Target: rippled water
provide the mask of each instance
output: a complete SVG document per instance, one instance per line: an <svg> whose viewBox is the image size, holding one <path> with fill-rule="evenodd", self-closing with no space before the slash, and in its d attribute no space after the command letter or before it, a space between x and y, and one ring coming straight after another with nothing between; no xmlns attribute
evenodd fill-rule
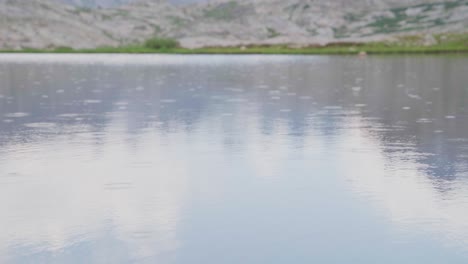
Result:
<svg viewBox="0 0 468 264"><path fill-rule="evenodd" d="M0 253L0 263L468 263L468 57L446 56L351 57L253 56L38 55L0 55Z"/></svg>

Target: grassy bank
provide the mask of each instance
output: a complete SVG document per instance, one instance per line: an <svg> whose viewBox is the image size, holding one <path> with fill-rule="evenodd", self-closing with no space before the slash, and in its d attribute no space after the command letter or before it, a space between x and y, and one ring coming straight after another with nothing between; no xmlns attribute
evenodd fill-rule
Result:
<svg viewBox="0 0 468 264"><path fill-rule="evenodd" d="M157 54L299 54L330 54L353 55L361 53L372 54L427 54L450 53L468 53L468 34L453 34L449 35L434 35L434 44L430 45L425 45L421 44L421 37L417 36L405 36L393 42L377 42L361 44L359 43L332 43L325 46L313 46L294 48L286 45L268 46L219 47L210 47L195 49L188 49L179 47L176 41L165 39L152 39L141 44L116 47L101 47L93 49L74 49L66 47L62 47L51 49L33 49L27 48L19 50L4 50L0 52L9 53L115 53L148 54Z"/></svg>

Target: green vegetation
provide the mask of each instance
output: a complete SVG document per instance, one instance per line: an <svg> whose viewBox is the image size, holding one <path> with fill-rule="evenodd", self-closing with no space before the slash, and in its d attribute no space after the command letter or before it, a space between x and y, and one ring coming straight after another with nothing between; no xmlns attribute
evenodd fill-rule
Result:
<svg viewBox="0 0 468 264"><path fill-rule="evenodd" d="M88 13L92 12L92 9L87 7L76 7L76 8L68 10L67 11L76 15L80 15L82 13ZM40 5L44 8L47 6L44 5ZM50 7L47 7L47 9L50 9Z"/></svg>
<svg viewBox="0 0 468 264"><path fill-rule="evenodd" d="M394 12L394 17L379 17L376 21L369 24L367 25L374 28L375 28L374 33L389 33L398 31L400 28L399 23L405 20L407 17L404 11L405 10L392 10L393 14Z"/></svg>
<svg viewBox="0 0 468 264"><path fill-rule="evenodd" d="M335 37L340 38L350 37L354 33L359 33L360 30L364 28L366 29L371 28L372 32L367 33L363 36L371 36L377 34L402 33L412 31L422 30L427 28L443 26L455 22L448 20L448 17L433 16L431 12L439 12L440 9L448 11L457 7L468 6L468 2L464 0L456 0L458 1L428 3L424 3L406 7L398 7L389 9L389 12L376 17L372 17L372 21L369 24L355 28L349 28L346 26L334 29L335 33ZM354 22L360 21L361 17L367 15L364 13L349 13L344 16L345 21Z"/></svg>
<svg viewBox="0 0 468 264"><path fill-rule="evenodd" d="M343 38L348 37L346 33L347 33L347 31L346 27L343 27L343 26L339 28L333 28L333 30L335 38Z"/></svg>
<svg viewBox="0 0 468 264"><path fill-rule="evenodd" d="M288 20L291 20L294 14L294 13L299 6L299 4L297 3L295 4L293 4L285 8L286 9L284 10L289 12L289 15Z"/></svg>
<svg viewBox="0 0 468 264"><path fill-rule="evenodd" d="M235 1L229 1L231 2L223 3L219 4L213 8L208 10L204 12L204 16L208 18L219 20L233 20L242 14L245 10Z"/></svg>
<svg viewBox="0 0 468 264"><path fill-rule="evenodd" d="M274 38L281 35L281 34L274 29L272 28L267 27L266 30L267 28L268 34L268 38Z"/></svg>
<svg viewBox="0 0 468 264"><path fill-rule="evenodd" d="M65 46L59 46L61 47L57 47L53 50L56 52L64 53L73 52L74 50L73 48Z"/></svg>
<svg viewBox="0 0 468 264"><path fill-rule="evenodd" d="M344 17L345 20L351 22L356 22L360 20L364 15L365 14L351 13L347 13L349 14L345 14Z"/></svg>
<svg viewBox="0 0 468 264"><path fill-rule="evenodd" d="M168 38L153 38L146 40L143 45L143 48L154 50L165 50L178 48L179 44L176 40Z"/></svg>
<svg viewBox="0 0 468 264"><path fill-rule="evenodd" d="M27 48L20 50L5 50L0 52L35 53L153 53L176 54L299 54L342 54L355 55L364 52L368 54L424 54L447 53L468 53L468 34L439 34L433 36L437 43L430 46L423 46L420 44L424 37L423 35L402 36L394 42L353 43L334 43L324 46L311 46L299 48L293 48L286 45L264 46L228 47L211 47L195 49L191 49L181 48L176 40L161 38L155 38L148 40L142 44L138 44L118 47L101 47L94 49L85 49L75 50L69 47L59 47L47 50L42 50Z"/></svg>
<svg viewBox="0 0 468 264"><path fill-rule="evenodd" d="M116 11L113 15L114 16L122 16L126 17L130 15L130 12L126 10L119 10L121 9L117 10Z"/></svg>
<svg viewBox="0 0 468 264"><path fill-rule="evenodd" d="M175 16L167 16L167 18L171 23L173 25L177 27L181 27L186 26L189 22L189 21L183 18Z"/></svg>

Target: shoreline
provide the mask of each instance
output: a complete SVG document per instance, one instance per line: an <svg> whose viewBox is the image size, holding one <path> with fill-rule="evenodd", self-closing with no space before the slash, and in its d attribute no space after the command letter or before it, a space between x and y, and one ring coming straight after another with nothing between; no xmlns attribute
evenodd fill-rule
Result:
<svg viewBox="0 0 468 264"><path fill-rule="evenodd" d="M18 54L163 54L186 55L357 55L404 55L419 54L424 55L447 54L468 54L468 47L462 48L409 48L387 49L368 49L364 48L357 51L351 50L327 48L303 48L299 49L285 48L250 48L246 49L234 48L213 48L191 49L176 49L160 50L142 49L108 48L104 49L100 48L95 49L65 50L42 50L38 49L16 50L0 50L1 54L11 53Z"/></svg>
<svg viewBox="0 0 468 264"><path fill-rule="evenodd" d="M29 48L25 47L21 49L0 49L0 53L49 53L72 54L118 54L122 53L129 54L211 54L227 55L229 54L242 55L260 55L264 54L279 55L347 55L410 54L468 54L468 37L462 34L462 38L452 41L439 43L427 46L409 42L398 42L392 43L380 42L358 43L333 43L323 46L319 46L313 45L301 47L296 47L289 45L249 45L241 46L209 47L195 48L193 49L181 47L175 41L163 39L153 39L141 44L136 44L116 47L106 46L94 48L74 49L70 47L56 47L45 49ZM167 45L168 41L173 41Z"/></svg>

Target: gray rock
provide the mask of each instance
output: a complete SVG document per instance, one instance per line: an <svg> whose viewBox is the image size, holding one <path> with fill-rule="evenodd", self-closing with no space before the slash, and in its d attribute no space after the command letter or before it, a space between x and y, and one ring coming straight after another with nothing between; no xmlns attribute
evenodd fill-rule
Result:
<svg viewBox="0 0 468 264"><path fill-rule="evenodd" d="M154 36L176 38L184 47L262 45L284 44L296 46L321 45L332 42L366 41L387 40L402 34L418 34L423 30L430 37L433 33L446 32L466 32L468 17L468 0L451 1L451 8L445 8L444 2L428 0L258 0L212 0L208 2L188 5L174 5L164 0L102 0L86 1L91 7L104 6L108 8L82 8L84 0L0 0L0 48L50 48L64 46L76 48L92 48L102 46L114 46L138 43ZM423 44L430 45L436 40L426 37Z"/></svg>

